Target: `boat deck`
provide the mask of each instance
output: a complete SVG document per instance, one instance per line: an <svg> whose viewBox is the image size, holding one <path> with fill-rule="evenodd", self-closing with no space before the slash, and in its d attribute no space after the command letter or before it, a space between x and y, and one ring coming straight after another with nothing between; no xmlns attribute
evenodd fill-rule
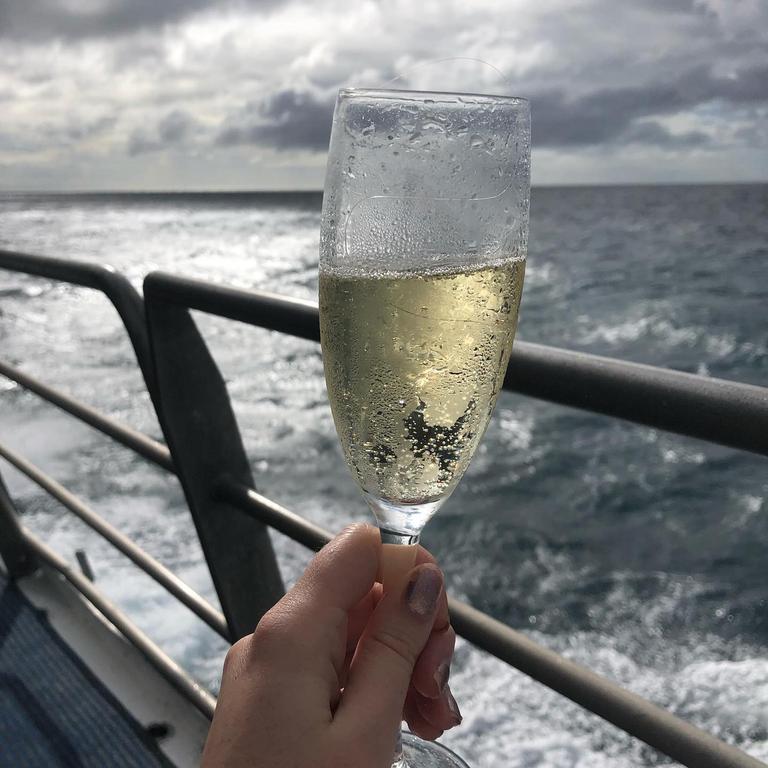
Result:
<svg viewBox="0 0 768 768"><path fill-rule="evenodd" d="M0 767L5 768L54 768L60 766L83 768L152 768L171 765L158 748L154 740L92 673L52 627L43 611L36 608L23 593L0 572Z"/></svg>

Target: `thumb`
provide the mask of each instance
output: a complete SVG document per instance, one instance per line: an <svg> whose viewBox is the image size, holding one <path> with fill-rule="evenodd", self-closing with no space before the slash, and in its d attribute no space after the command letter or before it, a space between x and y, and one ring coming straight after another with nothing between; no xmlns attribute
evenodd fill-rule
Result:
<svg viewBox="0 0 768 768"><path fill-rule="evenodd" d="M443 576L438 567L430 562L412 569L405 580L400 582L400 587L385 593L373 614L359 642L335 722L342 728L348 727L358 734L365 734L375 755L377 749L392 749L395 731L402 720L403 707L414 667L430 636L443 587Z"/></svg>

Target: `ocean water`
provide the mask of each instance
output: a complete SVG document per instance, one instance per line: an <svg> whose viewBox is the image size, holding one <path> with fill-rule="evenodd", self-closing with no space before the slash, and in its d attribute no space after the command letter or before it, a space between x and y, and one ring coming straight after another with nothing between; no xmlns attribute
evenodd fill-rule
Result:
<svg viewBox="0 0 768 768"><path fill-rule="evenodd" d="M441 561L453 593L577 661L768 761L768 463L760 457L505 393L483 444L458 490L428 527L423 540ZM530 250L518 338L768 386L768 186L731 186L534 189L532 200ZM0 195L0 247L111 264L140 288L143 275L155 269L310 299L316 296L320 195ZM265 494L332 530L368 515L341 456L326 399L318 346L200 314L200 324L228 383L258 487ZM4 379L0 380L0 429L3 442L25 454L212 600L214 595L177 481ZM667 765L669 761L486 654L460 643L451 684L464 713L464 724L443 739L477 768L583 768ZM0 271L0 355L8 361L157 438L159 430L122 328L109 304L98 293ZM225 644L105 543L4 463L0 468L29 526L69 558L78 547L87 550L99 586L134 617L139 625L205 683L216 690ZM288 584L309 561L306 551L276 534L273 538Z"/></svg>

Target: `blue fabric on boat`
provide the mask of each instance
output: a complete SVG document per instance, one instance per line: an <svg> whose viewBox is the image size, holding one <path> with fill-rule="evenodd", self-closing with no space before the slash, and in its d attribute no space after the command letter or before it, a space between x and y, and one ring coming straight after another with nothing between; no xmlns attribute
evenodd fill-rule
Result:
<svg viewBox="0 0 768 768"><path fill-rule="evenodd" d="M62 640L49 624L43 612L36 609L13 584L0 573L0 768L153 768L170 765L141 727Z"/></svg>

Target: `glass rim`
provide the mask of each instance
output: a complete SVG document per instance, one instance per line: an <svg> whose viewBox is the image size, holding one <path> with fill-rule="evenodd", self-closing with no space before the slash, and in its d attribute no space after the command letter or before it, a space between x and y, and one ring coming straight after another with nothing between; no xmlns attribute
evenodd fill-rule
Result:
<svg viewBox="0 0 768 768"><path fill-rule="evenodd" d="M461 97L499 102L510 104L529 105L531 101L524 97L468 92L439 91L410 89L364 88L346 87L338 90L338 98L371 97L376 96L381 98L395 100L408 100L407 96L416 97L442 96Z"/></svg>

